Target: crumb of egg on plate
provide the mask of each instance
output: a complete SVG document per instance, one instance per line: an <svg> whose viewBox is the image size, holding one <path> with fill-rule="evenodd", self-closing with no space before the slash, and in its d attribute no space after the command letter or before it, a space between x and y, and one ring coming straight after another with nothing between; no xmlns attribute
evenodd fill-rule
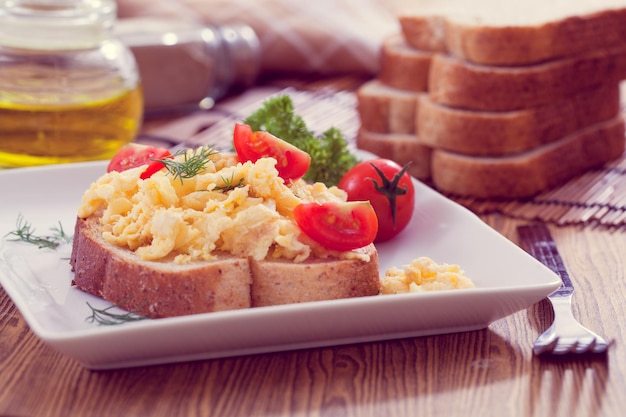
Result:
<svg viewBox="0 0 626 417"><path fill-rule="evenodd" d="M439 264L427 257L420 257L411 261L411 263L403 266L403 268L393 267L387 270L382 280L382 294L389 294L410 293L469 288L474 288L475 286L471 279L466 276L464 271L458 265L450 264Z"/></svg>

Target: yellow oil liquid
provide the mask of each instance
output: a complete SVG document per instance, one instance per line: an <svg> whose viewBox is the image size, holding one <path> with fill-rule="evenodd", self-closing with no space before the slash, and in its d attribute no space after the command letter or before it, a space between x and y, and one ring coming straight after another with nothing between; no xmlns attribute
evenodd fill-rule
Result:
<svg viewBox="0 0 626 417"><path fill-rule="evenodd" d="M40 104L17 104L0 100L0 167L19 167L104 159L108 159L124 145L132 141L140 127L143 111L143 98L140 86L115 96L95 101L85 100L79 103L46 105Z"/></svg>

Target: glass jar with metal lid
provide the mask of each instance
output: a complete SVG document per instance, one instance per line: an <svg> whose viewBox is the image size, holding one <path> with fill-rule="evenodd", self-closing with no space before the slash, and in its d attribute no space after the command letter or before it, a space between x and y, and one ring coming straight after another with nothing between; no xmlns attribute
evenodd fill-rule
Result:
<svg viewBox="0 0 626 417"><path fill-rule="evenodd" d="M112 35L116 17L116 3L111 0L0 0L0 166L13 167L103 159L109 158L125 144L133 140L141 125L143 114L143 98L137 66L133 54L127 46Z"/></svg>

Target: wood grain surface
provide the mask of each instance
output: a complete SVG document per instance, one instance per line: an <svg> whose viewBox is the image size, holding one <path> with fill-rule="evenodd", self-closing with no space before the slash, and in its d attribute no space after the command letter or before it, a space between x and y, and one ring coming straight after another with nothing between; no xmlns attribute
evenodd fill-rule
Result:
<svg viewBox="0 0 626 417"><path fill-rule="evenodd" d="M574 297L574 313L584 324L616 342L607 356L537 359L531 352L532 341L550 324L552 313L546 300L494 323L485 330L445 335L176 364L106 371L91 371L54 351L35 337L6 293L0 287L0 416L63 416L385 416L408 417L438 415L443 416L619 416L626 405L626 349L623 342L626 326L625 236L621 233L573 227L550 227L577 290ZM517 220L495 214L483 217L489 225L515 241Z"/></svg>
<svg viewBox="0 0 626 417"><path fill-rule="evenodd" d="M496 322L483 330L444 335L175 364L105 371L90 371L42 343L30 330L24 319L4 290L0 286L0 417L191 416L278 416L419 417L423 416L572 417L610 417L624 415L626 386L626 236L623 231L568 225L560 227L549 225L575 286L574 313L582 323L615 343L607 355L552 358L539 358L532 355L532 342L552 321L552 310L546 300ZM298 82L290 79L272 83L273 88L293 87L327 91L354 90L362 81L342 77L331 86L326 80ZM525 222L524 216L490 211L480 215L485 222L511 240L516 241L516 226ZM198 127L193 123L181 124L171 123L171 131L184 136L193 134L184 130L185 126ZM167 121L153 120L146 127L167 125ZM159 134L170 132L159 128Z"/></svg>

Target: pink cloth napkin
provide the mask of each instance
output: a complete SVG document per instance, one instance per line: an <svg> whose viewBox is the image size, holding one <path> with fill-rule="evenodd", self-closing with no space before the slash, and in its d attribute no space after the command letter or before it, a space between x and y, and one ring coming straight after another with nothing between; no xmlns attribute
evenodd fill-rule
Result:
<svg viewBox="0 0 626 417"><path fill-rule="evenodd" d="M400 31L395 12L408 0L317 0L311 1L285 0L118 0L119 18L146 16L163 17L200 21L206 24L218 25L230 23L245 23L255 29L263 50L262 72L279 72L332 74L353 73L376 74L379 67L379 49L384 38Z"/></svg>

